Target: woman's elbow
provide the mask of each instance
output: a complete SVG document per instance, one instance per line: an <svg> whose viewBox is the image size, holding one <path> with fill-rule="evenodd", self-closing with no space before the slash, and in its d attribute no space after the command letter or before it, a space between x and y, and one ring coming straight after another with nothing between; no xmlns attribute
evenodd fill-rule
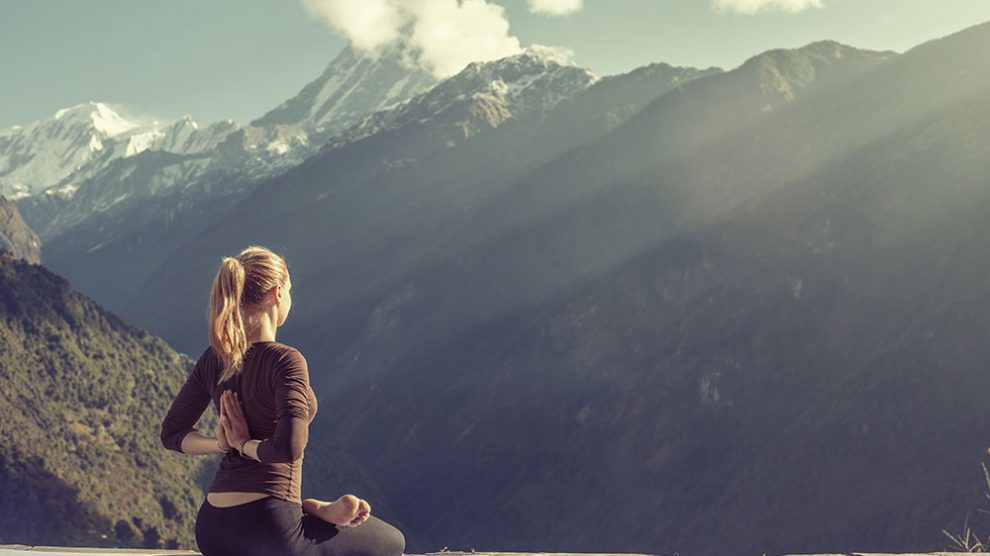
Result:
<svg viewBox="0 0 990 556"><path fill-rule="evenodd" d="M291 463L297 461L303 456L305 445L300 445L293 442L281 447L274 447L275 449L270 452L271 455L263 458L259 453L259 460L266 463Z"/></svg>
<svg viewBox="0 0 990 556"><path fill-rule="evenodd" d="M161 427L160 440L163 447L170 450L181 452L181 441L182 439L188 431L176 431L169 427L163 423Z"/></svg>
<svg viewBox="0 0 990 556"><path fill-rule="evenodd" d="M294 462L303 457L304 451L308 440L304 438L302 440L289 443L288 452L286 455L289 462Z"/></svg>
<svg viewBox="0 0 990 556"><path fill-rule="evenodd" d="M303 455L308 440L304 437L282 442L273 441L263 441L258 450L258 459L264 463L291 463L300 459Z"/></svg>

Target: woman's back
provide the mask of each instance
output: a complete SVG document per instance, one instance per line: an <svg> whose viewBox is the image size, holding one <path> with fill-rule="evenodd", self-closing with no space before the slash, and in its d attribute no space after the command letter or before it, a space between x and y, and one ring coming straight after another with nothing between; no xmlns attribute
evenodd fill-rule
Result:
<svg viewBox="0 0 990 556"><path fill-rule="evenodd" d="M222 459L208 492L258 492L296 503L301 503L302 456L308 437L308 425L317 410L315 396L310 387L306 360L298 350L280 342L266 341L252 343L244 356L243 370L225 382L217 384L223 364L210 346L200 357L188 380L163 421L162 440L165 445L177 445L192 428L212 400L219 409L221 393L230 389L239 395L252 438L266 439L258 446L259 462L232 451Z"/></svg>

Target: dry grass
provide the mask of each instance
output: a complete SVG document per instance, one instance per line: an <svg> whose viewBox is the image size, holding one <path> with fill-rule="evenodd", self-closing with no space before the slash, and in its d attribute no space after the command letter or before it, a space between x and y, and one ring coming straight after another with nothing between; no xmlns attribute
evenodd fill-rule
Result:
<svg viewBox="0 0 990 556"><path fill-rule="evenodd" d="M987 552L990 547L990 536L984 541L974 534L969 524L970 516L970 512L967 512L962 531L960 534L954 535L943 529L942 531L952 542L950 549L959 550L966 552ZM981 463L983 469L986 488L985 496L990 500L990 470L985 463ZM981 508L976 511L983 513L990 513L990 512Z"/></svg>

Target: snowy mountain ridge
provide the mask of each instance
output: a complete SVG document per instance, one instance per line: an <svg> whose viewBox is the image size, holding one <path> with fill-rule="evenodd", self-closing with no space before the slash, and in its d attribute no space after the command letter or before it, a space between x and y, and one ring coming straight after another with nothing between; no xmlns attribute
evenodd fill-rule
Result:
<svg viewBox="0 0 990 556"><path fill-rule="evenodd" d="M437 81L431 74L408 64L409 55L403 44L399 43L377 54L364 53L347 46L334 58L320 77L307 85L298 94L245 127L227 119L202 128L189 115L169 124L133 122L123 117L105 103L92 101L59 110L51 117L0 132L0 192L12 200L22 200L42 192L68 200L89 180L106 170L116 161L150 151L210 157L210 163L197 165L203 173L165 172L187 180L201 178L213 170L223 174L240 173L251 179L262 178L300 163L331 136L358 122L368 113L402 100L433 86ZM160 186L168 176L160 176Z"/></svg>
<svg viewBox="0 0 990 556"><path fill-rule="evenodd" d="M408 64L410 54L401 42L374 56L346 46L334 59L320 77L307 85L295 96L245 127L227 119L202 128L189 115L167 125L130 122L102 103L87 103L57 112L56 116L0 135L0 191L15 199L28 223L46 243L96 215L129 208L142 199L160 199L180 193L188 198L179 203L186 207L197 205L199 199L243 194L255 184L299 164L322 149L329 149L387 130L428 122L438 130L440 142L450 146L514 117L541 118L563 100L583 91L599 79L591 71L574 66L560 50L533 45L520 54L496 60L469 64L461 72L438 83L431 74ZM79 247L84 251L107 244L107 237ZM61 152L79 153L71 159L59 158ZM4 140L18 148L6 148Z"/></svg>
<svg viewBox="0 0 990 556"><path fill-rule="evenodd" d="M104 169L115 160L134 156L148 150L159 150L181 154L201 153L213 148L237 127L232 121L218 122L202 130L188 115L167 126L158 122L140 123L126 119L105 103L90 101L56 111L51 117L0 132L0 193L17 200L51 189L61 195L70 197L81 183Z"/></svg>
<svg viewBox="0 0 990 556"><path fill-rule="evenodd" d="M409 98L434 86L438 81L433 75L412 63L408 45L402 41L397 41L377 53L365 52L347 46L335 57L320 76L308 84L295 96L287 100L261 117L251 122L252 126L267 126L275 124L300 126L317 134L343 130L360 121L365 115Z"/></svg>
<svg viewBox="0 0 990 556"><path fill-rule="evenodd" d="M496 127L506 120L523 115L530 117L541 117L553 109L560 101L569 98L598 81L599 77L586 69L576 67L559 50L538 45L529 47L521 53L492 61L470 63L462 71L420 94L370 114L358 124L333 138L324 148L328 149L338 147L384 131L396 129L411 124L437 120L450 113L459 132L450 140L465 139L488 127Z"/></svg>

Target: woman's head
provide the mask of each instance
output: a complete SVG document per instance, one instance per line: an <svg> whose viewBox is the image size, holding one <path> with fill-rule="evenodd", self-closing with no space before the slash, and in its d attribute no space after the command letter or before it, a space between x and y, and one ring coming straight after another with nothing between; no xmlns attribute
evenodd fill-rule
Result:
<svg viewBox="0 0 990 556"><path fill-rule="evenodd" d="M237 257L224 257L213 282L208 312L210 342L225 366L218 382L223 382L241 370L244 356L249 346L247 338L250 332L258 329L266 319L274 327L282 326L291 307L291 283L287 266L283 258L264 247L254 245L246 247Z"/></svg>

